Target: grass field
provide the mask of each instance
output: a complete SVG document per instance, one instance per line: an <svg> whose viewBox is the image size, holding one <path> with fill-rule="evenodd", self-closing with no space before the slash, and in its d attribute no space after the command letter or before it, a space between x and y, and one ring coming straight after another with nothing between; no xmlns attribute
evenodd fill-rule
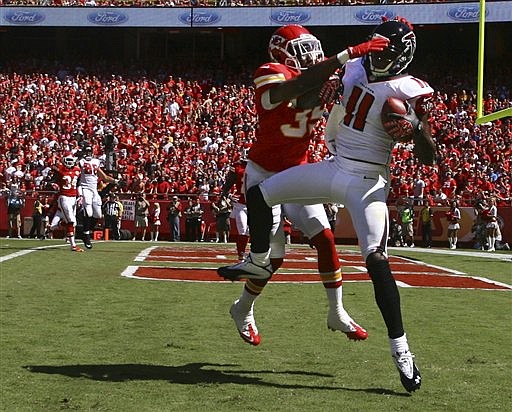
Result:
<svg viewBox="0 0 512 412"><path fill-rule="evenodd" d="M119 276L150 242L114 242L96 243L91 251L74 255L59 241L38 241L2 239L0 243L0 354L1 411L48 411L71 410L96 411L275 411L502 411L512 410L512 295L510 291L434 288L401 288L402 307L410 343L423 377L422 390L410 395L404 391L391 359L383 323L374 302L371 282L344 282L345 308L370 332L366 342L350 342L341 334L328 331L326 324L327 302L321 284L271 283L257 302L255 314L262 337L261 346L253 347L241 341L228 314L229 306L242 290L242 283L218 282L172 282L131 279ZM512 253L505 259L464 255L425 253L416 250L394 249L391 253L510 285L512 281ZM196 247L203 253L211 248L210 244L175 244L160 242L178 253L182 247ZM28 249L43 245L57 246L23 254ZM215 268L219 264L206 259L200 265ZM227 245L226 255L234 257L234 245ZM339 246L340 251L355 249Z"/></svg>

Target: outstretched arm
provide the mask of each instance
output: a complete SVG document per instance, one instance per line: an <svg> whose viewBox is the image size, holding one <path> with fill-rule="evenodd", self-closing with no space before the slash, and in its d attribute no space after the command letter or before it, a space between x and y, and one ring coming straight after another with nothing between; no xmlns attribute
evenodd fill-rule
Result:
<svg viewBox="0 0 512 412"><path fill-rule="evenodd" d="M382 51L387 47L389 40L384 38L376 38L355 46L349 47L336 55L314 65L304 71L298 76L277 85L269 90L270 103L274 104L283 101L289 101L301 96L310 91L314 90L318 93L322 86L336 70L342 66L350 59L360 57L371 52Z"/></svg>
<svg viewBox="0 0 512 412"><path fill-rule="evenodd" d="M114 178L108 175L100 168L97 170L99 177L103 180L108 183L112 183L116 184L118 182L117 179Z"/></svg>

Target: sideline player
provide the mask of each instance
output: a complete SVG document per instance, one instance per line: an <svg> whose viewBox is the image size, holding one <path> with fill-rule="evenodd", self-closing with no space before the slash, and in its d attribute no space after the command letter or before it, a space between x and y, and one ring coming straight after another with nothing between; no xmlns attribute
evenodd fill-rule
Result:
<svg viewBox="0 0 512 412"><path fill-rule="evenodd" d="M245 176L246 187L250 188L276 173L306 162L310 143L310 134L323 113L323 104L319 96L320 89L342 62L365 54L373 50L382 50L389 42L384 39L373 39L367 42L347 49L332 58L325 59L320 41L301 25L287 25L276 30L269 41L269 54L272 61L259 66L254 75L256 109L259 121L255 142L249 150ZM282 211L310 240L318 255L318 270L326 292L329 304L327 323L329 329L344 332L349 339L362 340L367 339L368 333L352 319L343 307L342 296L342 275L333 235L322 204L303 205L286 202L276 202L271 209L269 218L273 222L271 230L264 233L264 243L270 246L257 255L254 273L245 272L246 283L240 297L232 305L230 313L242 338L253 345L259 344L261 339L253 315L254 303L275 271L282 265L285 253L285 239L282 227ZM252 240L252 228L259 223L255 220L249 221ZM251 246L250 262L254 254ZM257 263L265 260L264 264Z"/></svg>
<svg viewBox="0 0 512 412"><path fill-rule="evenodd" d="M98 190L98 182L99 178L108 183L119 184L118 180L106 174L100 167L100 160L93 157L93 151L91 145L85 145L84 150L84 157L79 160L80 174L79 186L78 190L81 197L84 214L83 221L83 241L86 248L92 249L91 235L97 220L102 218L102 200Z"/></svg>
<svg viewBox="0 0 512 412"><path fill-rule="evenodd" d="M227 197L233 185L235 188L233 200L233 208L229 217L235 220L237 231L236 248L239 261L244 259L247 245L249 240L249 229L247 217L247 208L245 200L245 189L243 183L247 160L244 156L231 166L222 189L222 194Z"/></svg>
<svg viewBox="0 0 512 412"><path fill-rule="evenodd" d="M392 357L404 388L410 392L420 388L421 376L410 351L402 320L399 291L390 269L386 242L388 235L389 219L386 201L389 193L389 166L392 150L397 140L413 140L415 144L414 153L423 164L433 164L435 159L435 145L431 137L427 119L433 90L426 82L408 75L405 70L414 57L416 38L411 25L404 19L398 18L381 23L372 33L371 39L387 39L390 45L383 51L372 51L361 58L352 58L345 62L342 78L342 105L334 105L328 122L336 122L335 156L323 162L297 166L270 177L258 186L251 187L246 193L251 234L251 258L237 265L219 268L219 275L232 280L245 277L247 272L259 274L269 265L268 252L269 248L268 235L272 227L272 205L290 202L306 204L332 201L344 204L351 216L358 238L361 251L374 287L375 298L387 328ZM406 115L396 115L384 125L381 120L381 112L386 99L392 95L406 102L409 109Z"/></svg>
<svg viewBox="0 0 512 412"><path fill-rule="evenodd" d="M78 193L77 186L80 174L80 168L76 165L77 160L72 153L66 153L61 160L63 164L53 165L53 170L57 172L58 176L59 195L57 201L57 210L50 224L50 231L55 231L61 226L65 226L66 232L66 237L69 241L72 251L77 252L84 252L81 248L76 245L75 237L76 215L77 197Z"/></svg>

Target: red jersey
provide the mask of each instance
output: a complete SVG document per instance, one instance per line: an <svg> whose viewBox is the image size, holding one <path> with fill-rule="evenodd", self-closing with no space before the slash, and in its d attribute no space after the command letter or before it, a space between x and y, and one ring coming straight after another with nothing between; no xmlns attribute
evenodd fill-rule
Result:
<svg viewBox="0 0 512 412"><path fill-rule="evenodd" d="M238 197L238 203L246 204L245 195L244 175L246 167L246 162L237 162L233 167L234 172L236 176L235 186Z"/></svg>
<svg viewBox="0 0 512 412"><path fill-rule="evenodd" d="M298 71L293 70L284 65L277 63L268 63L259 67L254 74L255 92L255 104L259 122L256 132L256 140L250 148L248 158L268 171L278 172L299 164L306 163L311 133L316 123L324 112L320 106L310 109L295 109L293 101L283 101L273 105L268 100L268 90L276 85L299 75Z"/></svg>
<svg viewBox="0 0 512 412"><path fill-rule="evenodd" d="M58 184L60 189L59 194L64 196L75 197L78 195L77 186L78 181L81 171L80 167L75 166L71 169L59 164L58 169L59 177Z"/></svg>

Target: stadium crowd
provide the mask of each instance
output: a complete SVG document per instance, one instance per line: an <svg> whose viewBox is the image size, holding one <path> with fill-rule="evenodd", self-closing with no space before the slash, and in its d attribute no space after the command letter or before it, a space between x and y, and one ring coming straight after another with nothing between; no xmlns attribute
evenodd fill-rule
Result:
<svg viewBox="0 0 512 412"><path fill-rule="evenodd" d="M344 6L348 6L370 4L401 4L424 3L457 2L468 2L472 0L0 0L0 5L21 6L69 6L76 7L80 6L99 7L232 7L255 6L270 6L274 7L279 6L299 6L303 7L320 6L331 6L335 5Z"/></svg>
<svg viewBox="0 0 512 412"><path fill-rule="evenodd" d="M83 139L91 142L98 157L105 159L107 136L113 137L119 177L127 182L123 190L127 193L145 193L156 199L170 199L172 195L198 195L205 200L220 193L229 165L245 154L253 139L256 121L253 99L254 89L250 82L251 71L243 68L236 71L200 65L176 68L171 71L164 68L150 72L136 67L123 68L98 64L85 67L78 65L72 68L36 61L5 65L0 76L0 181L8 187L16 187L28 193L55 190L51 167L67 150L77 151ZM404 197L427 198L431 205L448 205L451 199L457 199L460 206L471 206L476 197L496 196L498 206L512 205L511 172L512 146L512 126L510 118L476 126L476 97L463 77L456 82L438 72L428 79L437 91L430 121L438 147L438 161L434 167L418 165L408 144L398 144L394 150L390 204ZM489 88L484 103L485 114L511 107L511 89L507 86L497 85ZM310 148L310 161L318 161L329 155L323 140L327 112L313 133ZM226 73L222 79L219 72Z"/></svg>

